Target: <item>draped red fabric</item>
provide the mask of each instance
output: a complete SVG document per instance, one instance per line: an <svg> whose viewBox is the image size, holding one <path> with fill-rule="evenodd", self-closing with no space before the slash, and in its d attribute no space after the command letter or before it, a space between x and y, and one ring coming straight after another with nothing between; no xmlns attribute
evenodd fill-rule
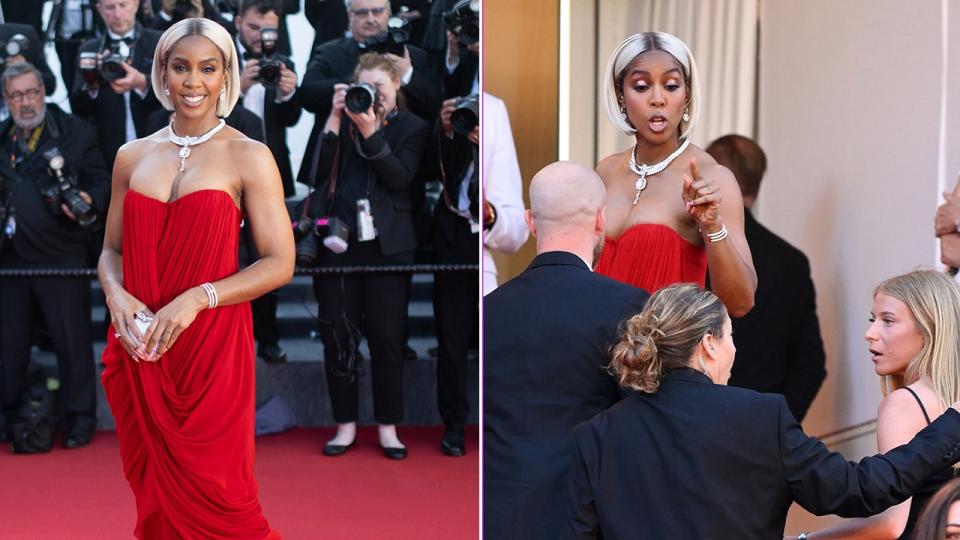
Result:
<svg viewBox="0 0 960 540"><path fill-rule="evenodd" d="M254 476L254 348L250 304L244 303L202 311L169 351L156 362L135 362L115 339L113 327L109 329L102 380L114 416L125 475L135 495L138 519L134 533L139 539L280 539L279 535L271 530L260 508ZM234 274L238 271L237 251L241 214L229 193L219 190L198 190L167 204L129 189L123 204L123 272L125 288L155 312L187 289Z"/></svg>
<svg viewBox="0 0 960 540"><path fill-rule="evenodd" d="M707 268L707 258L705 248L690 243L670 227L662 224L645 223L628 227L618 239L606 238L603 252L596 268L597 272L617 280L646 290L651 293L659 289L675 283L695 283L704 287Z"/></svg>

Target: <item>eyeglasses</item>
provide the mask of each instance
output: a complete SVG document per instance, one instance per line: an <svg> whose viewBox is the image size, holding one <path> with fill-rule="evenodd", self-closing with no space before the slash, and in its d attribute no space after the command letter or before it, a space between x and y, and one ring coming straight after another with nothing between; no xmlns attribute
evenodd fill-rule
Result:
<svg viewBox="0 0 960 540"><path fill-rule="evenodd" d="M21 92L19 91L4 95L8 101L16 103L20 103L24 101L24 98L31 101L37 99L41 94L41 89L34 88Z"/></svg>
<svg viewBox="0 0 960 540"><path fill-rule="evenodd" d="M356 16L361 18L365 18L372 14L375 16L380 16L386 11L387 7L381 7L379 8L361 9L355 10L351 10L351 13Z"/></svg>

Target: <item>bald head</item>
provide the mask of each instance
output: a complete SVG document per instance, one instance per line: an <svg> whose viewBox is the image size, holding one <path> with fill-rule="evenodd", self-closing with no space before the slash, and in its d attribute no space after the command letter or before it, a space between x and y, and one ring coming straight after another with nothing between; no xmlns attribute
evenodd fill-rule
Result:
<svg viewBox="0 0 960 540"><path fill-rule="evenodd" d="M541 234L557 229L582 229L586 232L592 232L596 216L604 204L605 188L601 179L593 170L577 163L568 161L553 163L540 170L532 179L529 189L531 212Z"/></svg>

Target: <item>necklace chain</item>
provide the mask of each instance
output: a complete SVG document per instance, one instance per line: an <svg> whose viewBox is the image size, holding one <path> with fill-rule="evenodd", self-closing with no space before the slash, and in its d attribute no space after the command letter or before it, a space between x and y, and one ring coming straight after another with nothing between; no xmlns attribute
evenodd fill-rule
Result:
<svg viewBox="0 0 960 540"><path fill-rule="evenodd" d="M663 160L653 165L638 164L636 160L636 145L631 152L631 156L629 162L629 169L639 176L635 183L636 194L632 205L637 205L641 193L647 185L647 176L656 174L662 171L674 160L685 151L689 144L689 138L687 138L676 150Z"/></svg>
<svg viewBox="0 0 960 540"><path fill-rule="evenodd" d="M180 159L179 171L183 173L186 159L190 155L191 151L190 147L201 144L209 140L225 126L225 121L220 118L218 124L203 134L195 137L189 136L179 136L174 133L174 123L172 119L168 131L168 139L173 143L181 147L178 155Z"/></svg>

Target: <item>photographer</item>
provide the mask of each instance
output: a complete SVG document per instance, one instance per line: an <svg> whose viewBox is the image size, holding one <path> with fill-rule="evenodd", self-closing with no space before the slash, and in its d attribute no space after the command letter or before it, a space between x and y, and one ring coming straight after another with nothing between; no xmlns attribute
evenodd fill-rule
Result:
<svg viewBox="0 0 960 540"><path fill-rule="evenodd" d="M286 138L286 129L296 124L301 114L300 100L297 91L297 78L292 61L277 54L278 25L283 16L283 4L278 0L241 0L234 22L237 30L237 51L245 59L241 69L240 91L242 107L255 114L263 126L267 145L278 165L286 197L294 196L295 192ZM258 344L257 354L269 363L284 362L286 354L280 346L276 312L278 302L276 290L251 302L254 324L254 335ZM251 242L246 242L248 257L255 261L255 251ZM245 228L244 238L249 238Z"/></svg>
<svg viewBox="0 0 960 540"><path fill-rule="evenodd" d="M28 62L8 66L2 76L5 100L12 117L0 124L0 143L4 150L4 159L0 159L1 199L4 210L0 267L23 269L60 267L73 268L85 266L87 231L102 225L109 187L109 176L96 140L94 128L79 118L44 102L44 88L39 71ZM61 383L60 393L68 431L63 445L70 449L90 443L96 424L96 381L91 334L91 290L88 280L71 278L26 278L0 278L0 381L0 400L6 425L0 427L0 433L5 433L17 417L25 371L30 356L31 332L40 316L50 332L57 358Z"/></svg>
<svg viewBox="0 0 960 540"><path fill-rule="evenodd" d="M441 180L442 192L434 210L432 242L437 264L478 264L479 233L481 229L478 156L479 145L478 96L447 99L442 107L435 140L439 140L439 156L430 156L438 171L428 171ZM437 365L437 405L445 427L440 450L453 458L465 455L464 429L469 413L467 389L468 371L468 348L478 320L479 290L479 277L477 272L438 272L434 274L433 303L438 344Z"/></svg>
<svg viewBox="0 0 960 540"><path fill-rule="evenodd" d="M223 16L212 0L152 0L149 9L143 10L153 17L144 17L145 25L162 32L167 29L175 23L187 18L206 18L216 22L228 30L232 31L231 25Z"/></svg>
<svg viewBox="0 0 960 540"><path fill-rule="evenodd" d="M349 27L352 37L346 37L330 41L317 47L312 54L300 88L301 101L305 109L316 114L318 119L327 117L335 85L348 82L357 64L360 54L372 49L373 43L391 39L387 33L391 13L389 1L385 0L346 0ZM402 94L407 108L420 117L432 122L440 108L440 83L434 80L429 58L423 50L408 43L403 45L404 55L385 54L401 77ZM315 124L306 147L303 163L309 164L321 130L320 121ZM298 181L309 184L306 172L309 167L305 165L299 170Z"/></svg>
<svg viewBox="0 0 960 540"><path fill-rule="evenodd" d="M297 77L293 62L288 58L277 54L277 26L282 16L283 8L280 0L241 0L234 22L237 30L237 53L245 59L241 67L241 104L263 120L266 142L278 164L284 186L284 195L289 198L295 193L286 137L286 129L295 125L301 116L300 96L297 91ZM265 42L262 38L264 34L274 39ZM265 64L270 70L263 69Z"/></svg>
<svg viewBox="0 0 960 540"><path fill-rule="evenodd" d="M444 98L477 94L479 89L479 4L478 0L461 0L451 10L444 14L444 21L447 28L447 47L444 64L443 76Z"/></svg>
<svg viewBox="0 0 960 540"><path fill-rule="evenodd" d="M47 63L43 48L43 44L33 27L29 25L12 23L2 23L0 27L0 57L4 61L0 66L0 73L5 66L28 61L40 71L45 88L46 95L52 95L56 87L56 79ZM12 41L16 41L20 50L17 54L10 55L6 50L6 45Z"/></svg>
<svg viewBox="0 0 960 540"><path fill-rule="evenodd" d="M338 239L329 237L331 229L319 231L324 237L324 245L340 245L338 254L320 245L318 262L322 265L411 265L416 247L410 190L428 138L428 126L421 119L397 106L401 77L394 64L381 55L369 53L360 57L354 81L368 84L369 88L336 84L332 98L332 110L324 126L317 169L317 188L310 197L321 207L313 217L337 218L350 229ZM370 347L375 419L379 425L380 444L387 458L404 459L408 453L396 434L396 425L403 420L403 373L404 322L409 298L407 273L379 273L323 274L314 278L314 289L319 302L320 335L323 343L327 381L334 417L338 425L337 435L323 448L327 456L341 455L355 442L359 376L366 371L358 365L357 336L361 327Z"/></svg>
<svg viewBox="0 0 960 540"><path fill-rule="evenodd" d="M149 135L148 120L151 113L162 108L148 83L154 52L161 33L142 27L136 20L139 0L99 0L95 3L97 11L106 23L107 31L104 36L86 41L80 48L79 65L70 96L73 113L95 124L97 131L97 138L108 167L111 171L117 151L126 142Z"/></svg>

